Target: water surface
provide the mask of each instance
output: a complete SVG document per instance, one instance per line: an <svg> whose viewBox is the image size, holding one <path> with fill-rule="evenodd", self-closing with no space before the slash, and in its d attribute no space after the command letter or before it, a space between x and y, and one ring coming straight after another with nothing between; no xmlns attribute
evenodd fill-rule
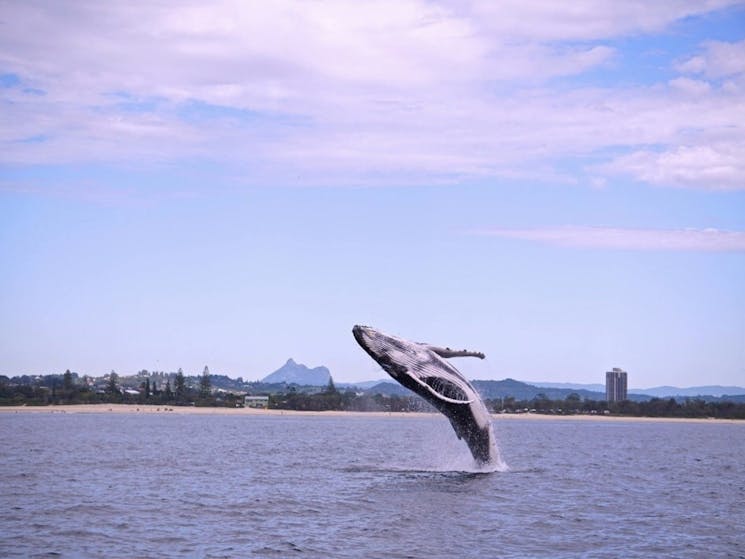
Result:
<svg viewBox="0 0 745 559"><path fill-rule="evenodd" d="M496 420L494 428L508 471L483 473L476 469L464 443L458 442L446 419L438 417L338 417L18 413L0 415L3 443L0 494L0 557L388 557L393 558L504 557L745 557L745 424L544 420Z"/></svg>

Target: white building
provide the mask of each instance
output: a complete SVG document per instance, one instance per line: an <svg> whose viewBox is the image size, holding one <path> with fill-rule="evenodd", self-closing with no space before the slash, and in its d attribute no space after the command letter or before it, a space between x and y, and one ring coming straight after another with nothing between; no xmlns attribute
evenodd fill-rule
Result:
<svg viewBox="0 0 745 559"><path fill-rule="evenodd" d="M244 396L244 406L251 408L268 408L269 398L268 396Z"/></svg>

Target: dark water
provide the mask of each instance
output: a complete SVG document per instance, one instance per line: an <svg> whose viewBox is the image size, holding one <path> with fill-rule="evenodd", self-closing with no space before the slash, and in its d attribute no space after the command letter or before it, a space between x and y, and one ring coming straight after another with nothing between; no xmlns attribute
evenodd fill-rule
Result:
<svg viewBox="0 0 745 559"><path fill-rule="evenodd" d="M745 557L745 424L712 424L496 420L495 429L508 472L474 473L465 445L457 441L444 418L198 416L171 414L38 414L1 414L0 557L331 557L335 558L558 557Z"/></svg>

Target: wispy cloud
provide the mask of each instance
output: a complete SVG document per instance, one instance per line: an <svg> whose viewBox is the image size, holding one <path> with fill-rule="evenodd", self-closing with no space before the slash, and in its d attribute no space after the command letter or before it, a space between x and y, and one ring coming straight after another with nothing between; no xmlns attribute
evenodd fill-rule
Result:
<svg viewBox="0 0 745 559"><path fill-rule="evenodd" d="M675 66L682 73L702 74L711 78L723 78L745 73L745 40L732 43L717 41L709 41L704 44L702 53L687 59Z"/></svg>
<svg viewBox="0 0 745 559"><path fill-rule="evenodd" d="M538 242L562 247L638 251L691 251L708 252L745 251L745 232L737 231L725 231L714 229L643 229L600 227L586 227L568 226L555 228L511 229L494 228L477 231L476 234L504 238Z"/></svg>
<svg viewBox="0 0 745 559"><path fill-rule="evenodd" d="M593 87L581 82L559 88L546 87L552 79L578 75L613 64L621 54L609 42L621 36L661 31L678 21L732 5L732 1L623 2L577 2L571 10L555 8L551 3L401 0L382 2L243 2L226 0L205 6L199 3L106 3L96 7L83 3L66 3L64 9L45 2L9 2L3 9L4 28L0 38L0 70L5 76L0 96L6 110L0 111L0 162L11 164L126 162L156 163L198 159L220 162L249 179L300 177L304 180L354 184L367 181L433 182L492 177L582 181L584 177L562 176L562 162L593 160L587 184L620 175L651 184L704 189L742 189L741 146L745 144L745 95L740 43L707 43L674 64L681 75L655 84ZM44 142L21 142L25 138L44 138ZM625 153L611 160L605 152Z"/></svg>
<svg viewBox="0 0 745 559"><path fill-rule="evenodd" d="M655 185L681 187L689 187L712 190L745 190L745 143L733 142L720 142L708 145L682 146L661 152L639 151L616 158L613 162L605 166L606 170L633 175L636 179Z"/></svg>

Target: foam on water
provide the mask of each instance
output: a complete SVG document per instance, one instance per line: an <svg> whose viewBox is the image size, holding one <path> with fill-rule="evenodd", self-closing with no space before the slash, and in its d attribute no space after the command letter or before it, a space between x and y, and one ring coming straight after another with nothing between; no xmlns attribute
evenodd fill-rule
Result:
<svg viewBox="0 0 745 559"><path fill-rule="evenodd" d="M444 473L449 472L484 473L505 472L510 469L502 458L495 439L493 453L494 461L484 464L478 463L473 457L464 441L459 440L453 431L448 421L444 417L434 420L418 422L414 425L415 429L409 435L409 448L414 452L408 452L402 456L391 457L382 463L377 463L374 467L379 470L410 472L433 472Z"/></svg>
<svg viewBox="0 0 745 559"><path fill-rule="evenodd" d="M478 473L506 472L509 468L502 458L496 441L492 435L494 443L493 453L494 458L490 463L481 464L474 460L466 445L453 436L452 431L443 431L438 429L435 435L439 443L432 447L431 452L427 454L434 462L432 471L452 471ZM490 424L490 429L494 428Z"/></svg>

